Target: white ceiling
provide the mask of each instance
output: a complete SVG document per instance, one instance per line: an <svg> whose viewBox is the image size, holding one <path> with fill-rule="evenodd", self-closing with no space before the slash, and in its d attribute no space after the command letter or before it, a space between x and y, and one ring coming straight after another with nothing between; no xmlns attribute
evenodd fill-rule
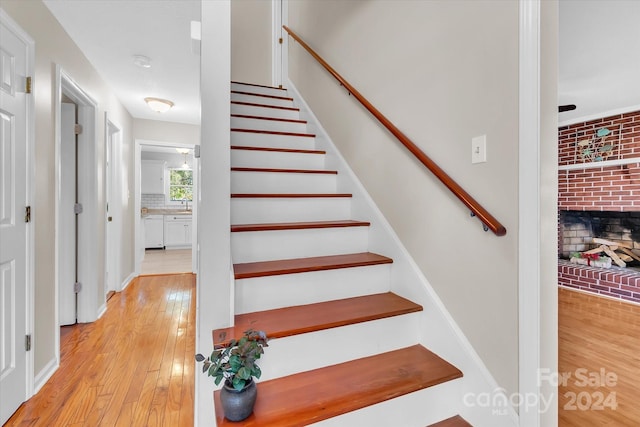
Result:
<svg viewBox="0 0 640 427"><path fill-rule="evenodd" d="M574 104L578 107L573 111L560 113L559 118L560 123L574 122L581 118L597 118L606 112L640 110L640 0L560 0L559 69L559 105Z"/></svg>
<svg viewBox="0 0 640 427"><path fill-rule="evenodd" d="M44 0L45 4L103 78L112 88L117 96L133 117L183 123L200 124L199 74L200 56L192 52L191 21L200 21L200 0ZM155 97L171 100L176 105L166 113L156 113L150 110L144 101L144 97ZM151 68L146 69L136 66L133 61L133 55L144 55L151 59Z"/></svg>
<svg viewBox="0 0 640 427"><path fill-rule="evenodd" d="M193 53L190 35L190 21L200 21L200 0L44 0L45 3L94 66L113 89L133 117L140 118L198 124L200 120L199 77L199 56ZM565 123L611 111L640 107L640 0L560 0L559 104L577 104L577 110L559 114L560 123ZM169 112L161 114L150 111L142 99L149 96L170 99L176 104ZM152 62L151 69L142 69L133 64L133 57L136 53L148 56Z"/></svg>

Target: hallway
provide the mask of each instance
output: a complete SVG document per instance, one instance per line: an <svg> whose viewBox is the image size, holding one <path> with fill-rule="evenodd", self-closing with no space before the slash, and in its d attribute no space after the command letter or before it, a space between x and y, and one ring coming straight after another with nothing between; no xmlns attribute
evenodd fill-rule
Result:
<svg viewBox="0 0 640 427"><path fill-rule="evenodd" d="M195 334L195 276L190 274L167 276L149 276L136 279L123 292L115 294L108 302L108 309L101 319L92 324L81 324L61 328L61 366L36 396L21 406L4 426L60 426L193 426L193 413Z"/></svg>

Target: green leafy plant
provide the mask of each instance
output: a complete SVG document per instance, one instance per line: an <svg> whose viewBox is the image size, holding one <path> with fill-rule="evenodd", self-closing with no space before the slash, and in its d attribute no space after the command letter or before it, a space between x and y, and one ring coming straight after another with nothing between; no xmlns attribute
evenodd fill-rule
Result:
<svg viewBox="0 0 640 427"><path fill-rule="evenodd" d="M210 376L215 378L215 384L219 385L223 378L235 389L239 391L243 389L248 382L254 377L259 379L261 375L261 371L256 362L264 352L264 347L268 347L268 339L266 335L263 331L256 331L251 329L244 332L244 335L238 340L233 339L224 348L214 349L210 356L205 358L202 354L196 354L195 358L197 362L203 362L203 367L202 372L206 373Z"/></svg>

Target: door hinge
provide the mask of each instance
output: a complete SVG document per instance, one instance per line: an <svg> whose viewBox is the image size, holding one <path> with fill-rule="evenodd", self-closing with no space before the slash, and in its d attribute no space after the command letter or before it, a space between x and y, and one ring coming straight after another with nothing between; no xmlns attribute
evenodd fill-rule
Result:
<svg viewBox="0 0 640 427"><path fill-rule="evenodd" d="M82 286L81 282L75 282L74 285L74 293L78 293L82 290Z"/></svg>
<svg viewBox="0 0 640 427"><path fill-rule="evenodd" d="M74 206L74 213L77 214L81 214L83 212L83 208L82 204L78 203L77 202Z"/></svg>
<svg viewBox="0 0 640 427"><path fill-rule="evenodd" d="M78 135L82 134L83 130L82 125L78 124L75 124L74 127L74 132L77 136Z"/></svg>
<svg viewBox="0 0 640 427"><path fill-rule="evenodd" d="M31 351L32 345L31 335L29 334L25 336L25 350L27 351Z"/></svg>
<svg viewBox="0 0 640 427"><path fill-rule="evenodd" d="M31 219L31 208L30 206L26 206L25 209L25 223L29 223Z"/></svg>
<svg viewBox="0 0 640 427"><path fill-rule="evenodd" d="M281 36L279 39L279 44L283 44L283 39Z"/></svg>
<svg viewBox="0 0 640 427"><path fill-rule="evenodd" d="M31 76L27 76L26 79L25 89L25 93L30 94L32 90L32 78Z"/></svg>

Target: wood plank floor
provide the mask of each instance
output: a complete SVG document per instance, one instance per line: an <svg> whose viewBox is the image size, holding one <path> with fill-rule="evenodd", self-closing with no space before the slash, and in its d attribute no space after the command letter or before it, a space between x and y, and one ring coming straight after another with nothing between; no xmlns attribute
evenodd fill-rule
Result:
<svg viewBox="0 0 640 427"><path fill-rule="evenodd" d="M144 257L141 266L141 275L167 274L178 273L192 273L192 249L171 249L167 250L155 249L146 249Z"/></svg>
<svg viewBox="0 0 640 427"><path fill-rule="evenodd" d="M193 411L195 334L195 276L191 274L164 276L147 276L136 279L122 293L116 293L108 302L108 309L101 319L91 324L81 324L61 328L61 366L38 394L22 405L4 426L76 427L81 426L142 426L193 427Z"/></svg>
<svg viewBox="0 0 640 427"><path fill-rule="evenodd" d="M566 384L559 387L559 427L609 426L640 426L640 331L640 306L629 303L612 300L560 288L559 293L559 372L572 375L567 379Z"/></svg>

